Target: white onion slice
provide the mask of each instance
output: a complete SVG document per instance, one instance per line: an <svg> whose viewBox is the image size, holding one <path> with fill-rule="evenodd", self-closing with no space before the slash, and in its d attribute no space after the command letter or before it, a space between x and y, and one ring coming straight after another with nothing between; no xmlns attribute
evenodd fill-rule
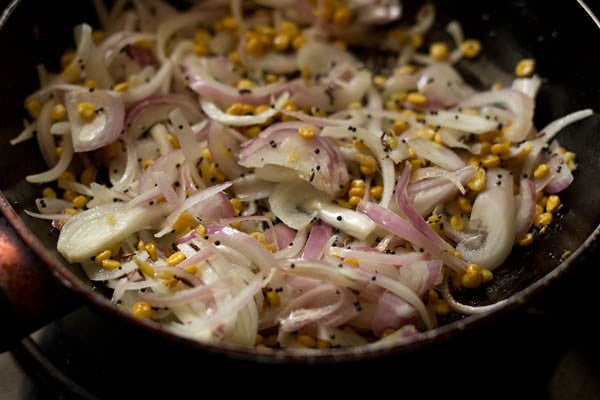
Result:
<svg viewBox="0 0 600 400"><path fill-rule="evenodd" d="M277 114L279 109L281 109L289 97L289 93L284 93L277 99L272 107L264 111L254 115L232 115L224 112L212 101L205 99L201 99L200 102L202 109L207 116L213 120L229 126L244 126L264 124L268 120Z"/></svg>
<svg viewBox="0 0 600 400"><path fill-rule="evenodd" d="M229 290L231 286L231 278L222 278L206 285L203 285L188 289L178 291L172 294L143 294L139 296L141 300L147 301L149 303L154 307L170 307L188 303L194 301L207 301L214 298L214 295L226 290Z"/></svg>
<svg viewBox="0 0 600 400"><path fill-rule="evenodd" d="M273 213L287 225L294 229L303 229L316 217L348 234L361 240L369 236L376 226L366 217L360 213L337 205L325 194L316 190L309 184L300 180L290 182L280 183L274 189L269 199L269 204Z"/></svg>
<svg viewBox="0 0 600 400"><path fill-rule="evenodd" d="M160 90L162 86L169 82L172 74L173 64L167 60L162 65L150 80L139 85L130 88L122 92L116 92L125 104L131 104L142 100L154 94L160 94Z"/></svg>
<svg viewBox="0 0 600 400"><path fill-rule="evenodd" d="M535 99L541 85L541 80L538 75L534 75L529 78L518 78L514 80L512 84L512 88L521 92L531 98Z"/></svg>
<svg viewBox="0 0 600 400"><path fill-rule="evenodd" d="M380 138L377 135L362 128L350 126L346 128L340 127L324 127L320 135L350 141L354 138L356 138L363 142L376 156L380 166L382 174L384 191L381 197L380 204L387 206L391 200L392 194L392 190L394 183L394 162L397 162L408 157L408 150L406 146L403 142L399 143L397 148L392 151L399 151L397 159L392 162L389 153L393 150L385 146L384 141L380 139L385 135L385 131Z"/></svg>
<svg viewBox="0 0 600 400"><path fill-rule="evenodd" d="M487 175L488 187L476 197L470 216L469 225L475 228L483 229L485 233L482 243L475 245L464 241L458 244L456 248L465 259L482 267L492 270L502 264L511 252L515 237L517 226L513 217L505 217L515 215L515 207L513 193L513 184L512 175L508 171L497 168L488 170Z"/></svg>
<svg viewBox="0 0 600 400"><path fill-rule="evenodd" d="M299 129L318 129L299 122L275 124L261 132L257 137L245 143L239 154L239 164L245 167L254 168L258 176L264 179L278 181L300 178L311 183L315 188L334 195L340 195L348 183L349 177L346 165L342 161L342 157L339 149L332 139L318 135L309 140L302 138L299 134ZM274 174L267 174L267 172L274 172Z"/></svg>
<svg viewBox="0 0 600 400"><path fill-rule="evenodd" d="M507 108L514 116L511 124L509 128L504 134L505 137L513 142L518 142L524 140L530 132L533 126L534 101L531 98L519 91L512 89L502 89L500 90L488 91L475 94L460 102L459 106L466 108L473 107L482 107L488 105L497 104Z"/></svg>
<svg viewBox="0 0 600 400"><path fill-rule="evenodd" d="M123 102L111 92L104 90L94 90L93 92L85 91L75 91L69 92L66 96L66 106L71 127L71 134L73 141L74 152L83 152L98 149L115 141L123 131L125 115L125 108ZM91 103L95 108L95 114L92 120L87 120L81 117L78 108L81 103Z"/></svg>
<svg viewBox="0 0 600 400"><path fill-rule="evenodd" d="M353 305L354 298L347 289L337 287L331 284L322 284L307 291L288 304L286 308L281 311L275 319L279 322L281 329L288 332L294 332L299 330L308 325L319 323L326 326L338 326L346 322L358 313Z"/></svg>
<svg viewBox="0 0 600 400"><path fill-rule="evenodd" d="M199 174L196 165L201 156L201 148L198 144L193 132L190 127L189 123L184 114L179 107L169 113L169 118L175 128L174 133L180 143L181 149L185 157L185 160L194 183L199 187L203 187L204 185L202 179Z"/></svg>
<svg viewBox="0 0 600 400"><path fill-rule="evenodd" d="M31 183L40 183L49 182L58 179L63 172L66 171L73 157L73 153L74 153L72 141L69 137L65 137L63 144L63 149L59 160L52 168L47 171L40 173L26 176L26 180Z"/></svg>
<svg viewBox="0 0 600 400"><path fill-rule="evenodd" d="M227 226L212 225L207 228L207 233L213 242L219 242L224 245L232 248L238 251L259 268L265 278L270 274L271 270L277 268L277 261L271 252L269 251L253 237L245 233Z"/></svg>
<svg viewBox="0 0 600 400"><path fill-rule="evenodd" d="M96 255L112 245L119 242L134 233L153 224L167 213L166 205L128 207L123 203L111 203L84 211L70 218L61 229L57 245L58 251L70 262L77 262Z"/></svg>
<svg viewBox="0 0 600 400"><path fill-rule="evenodd" d="M520 188L519 193L515 198L515 204L516 212L515 219L516 229L515 240L518 240L530 229L534 219L536 210L536 195L535 184L529 179L524 178L520 180L519 187Z"/></svg>
<svg viewBox="0 0 600 400"><path fill-rule="evenodd" d="M438 111L432 111L426 114L425 117L426 122L430 125L453 129L476 134L491 131L497 127L497 122L494 121L481 116L468 114L462 112L454 111L436 110Z"/></svg>
<svg viewBox="0 0 600 400"><path fill-rule="evenodd" d="M475 93L473 89L466 84L456 70L450 65L446 63L435 63L422 70L417 85L419 91L424 94L428 101L429 106L436 109L443 108L454 105Z"/></svg>
<svg viewBox="0 0 600 400"><path fill-rule="evenodd" d="M425 159L447 170L454 171L464 167L466 165L465 161L450 149L430 140L419 138L408 140L408 146L416 153L419 158Z"/></svg>
<svg viewBox="0 0 600 400"><path fill-rule="evenodd" d="M131 105L127 112L125 123L125 127L129 135L136 138L158 122L168 120L169 113L178 107L182 111L187 120L194 124L202 118L202 113L198 110L197 101L190 96L181 94L167 94L165 95L154 95L143 99L136 103Z"/></svg>
<svg viewBox="0 0 600 400"><path fill-rule="evenodd" d="M270 208L274 215L291 228L297 230L306 228L317 215L317 211L314 207L310 211L306 209L307 203L313 200L313 191L306 191L308 186L305 184L295 183L280 183L275 186L268 200Z"/></svg>
<svg viewBox="0 0 600 400"><path fill-rule="evenodd" d="M153 236L159 238L167 234L172 230L172 226L181 213L206 200L210 199L222 191L231 186L231 182L225 182L225 183L208 187L186 198L179 207L171 211L167 217L163 222L163 228Z"/></svg>

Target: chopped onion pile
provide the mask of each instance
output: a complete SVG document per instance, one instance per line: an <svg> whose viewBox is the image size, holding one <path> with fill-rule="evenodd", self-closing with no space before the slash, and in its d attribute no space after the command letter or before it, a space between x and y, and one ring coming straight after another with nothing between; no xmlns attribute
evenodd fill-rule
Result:
<svg viewBox="0 0 600 400"><path fill-rule="evenodd" d="M446 314L484 312L492 308L460 305L449 293L485 286L516 246L524 246L545 233L561 203L558 194L573 181L574 154L561 147L554 135L561 129L593 114L591 110L578 110L538 130L533 123L535 97L542 81L532 70L518 70L513 86L504 89L475 87L462 80L460 60L479 56L480 42L466 38L456 20L450 24L448 41L429 43L426 35L435 22L435 8L427 3L415 17L404 16L400 1L268 1L200 1L183 11L159 0L115 2L112 10L95 1L102 24L97 30L85 23L75 28L75 49L64 52L62 70L55 75L40 68L42 87L25 100L31 118L12 144L36 139L49 170L26 177L29 182L44 185L33 216L48 219L60 231L57 248L67 261L81 264L88 277L112 290L112 303L137 317L151 319L168 331L200 341L262 347L325 349L374 343L406 343L447 320ZM365 51L389 55L388 66L365 59Z"/></svg>

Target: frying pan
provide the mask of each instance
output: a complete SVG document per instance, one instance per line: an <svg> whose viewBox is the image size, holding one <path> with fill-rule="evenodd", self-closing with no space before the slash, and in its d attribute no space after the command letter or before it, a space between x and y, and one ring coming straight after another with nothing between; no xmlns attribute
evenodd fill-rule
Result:
<svg viewBox="0 0 600 400"><path fill-rule="evenodd" d="M508 315L529 304L550 286L555 286L570 270L592 268L587 261L595 249L600 227L600 187L597 183L600 172L600 113L563 130L558 137L562 145L576 153L578 164L574 183L560 195L564 206L546 234L526 249L516 249L504 265L496 270L493 283L463 300L475 306L502 301L502 305L489 313L461 318L422 335L413 342L392 348L367 350L358 348L312 354L258 351L244 348L207 345L172 335L151 324L118 311L94 286L77 266L69 265L55 250L56 232L52 232L47 222L28 217L23 210L33 209L39 189L25 182L24 176L46 169L34 142L11 146L7 142L22 129L23 98L37 88L35 65L41 62L56 70L60 52L72 43L72 27L78 23L95 20L90 1L75 6L72 2L21 0L10 3L13 13L5 12L1 19L0 43L3 59L0 69L0 210L0 310L3 320L0 335L4 348L18 338L69 310L84 304L141 338L157 341L177 354L194 355L224 368L234 362L253 367L296 366L364 366L385 359L413 358L426 349L478 331L481 327L504 321ZM438 9L435 37L452 18L460 21L467 36L479 38L484 44L484 55L469 65L458 64L469 81L488 86L495 81L510 82L514 65L525 56L537 59L537 70L544 82L536 102L535 122L538 127L570 112L584 108L600 111L600 56L592 47L600 38L600 26L587 5L576 1L549 2L541 0L527 1L440 1L436 2ZM560 258L566 249L572 253L567 259ZM409 11L413 2L404 2Z"/></svg>

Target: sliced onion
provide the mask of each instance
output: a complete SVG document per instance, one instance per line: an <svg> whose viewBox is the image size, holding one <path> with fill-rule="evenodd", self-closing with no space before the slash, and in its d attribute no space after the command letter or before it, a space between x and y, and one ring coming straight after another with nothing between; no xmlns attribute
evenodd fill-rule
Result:
<svg viewBox="0 0 600 400"><path fill-rule="evenodd" d="M95 45L92 38L92 29L90 25L84 23L75 27L74 31L74 35L77 46L77 53L69 65L64 70L70 72L69 75L64 77L68 79L72 79L71 72L81 75L85 70L85 76L87 79L94 80L102 87L106 88L111 86L113 82L112 78L104 64L102 55L98 50Z"/></svg>
<svg viewBox="0 0 600 400"><path fill-rule="evenodd" d="M121 191L127 190L132 184L139 170L136 150L131 140L126 136L121 139L125 149L125 156L123 157L122 153L110 162L109 167L109 178L114 190Z"/></svg>
<svg viewBox="0 0 600 400"><path fill-rule="evenodd" d="M202 148L198 144L193 132L190 127L189 122L180 108L177 108L170 113L169 114L169 118L175 128L174 133L180 143L181 149L185 157L185 160L192 178L194 182L197 186L202 187L203 183L202 179L199 174L196 165L202 154Z"/></svg>
<svg viewBox="0 0 600 400"><path fill-rule="evenodd" d="M355 66L359 63L352 54L332 44L320 41L313 40L308 42L299 49L297 53L298 70L303 71L309 71L312 76L324 76L328 75L336 68L341 69L345 69L351 66Z"/></svg>
<svg viewBox="0 0 600 400"><path fill-rule="evenodd" d="M357 20L359 22L367 24L380 25L386 24L398 20L402 14L402 3L398 0L389 0L387 1L375 1L374 4L369 4L359 8L356 10Z"/></svg>
<svg viewBox="0 0 600 400"><path fill-rule="evenodd" d="M359 70L345 83L332 86L328 85L315 85L308 87L301 78L290 81L281 89L284 91L289 91L295 104L301 107L316 107L327 112L332 112L346 107L350 104L356 102L361 102L370 88L372 77L370 72L366 70Z"/></svg>
<svg viewBox="0 0 600 400"><path fill-rule="evenodd" d="M266 121L275 116L289 98L289 94L287 92L279 96L273 106L264 111L254 115L232 115L224 112L213 102L205 99L201 99L200 103L203 111L207 116L213 120L229 126L247 126L264 124Z"/></svg>
<svg viewBox="0 0 600 400"><path fill-rule="evenodd" d="M341 162L342 158L339 150L330 138L317 136L309 140L302 138L298 133L298 129L311 129L316 130L317 128L298 123L274 125L260 133L257 137L245 143L239 154L239 162L242 166L255 168L257 173L266 166L282 166L295 173L284 176L277 170L274 179L278 181L298 177L309 182L318 189L334 195L341 194L349 180L349 175L345 163ZM268 178L266 174L261 174L261 178Z"/></svg>
<svg viewBox="0 0 600 400"><path fill-rule="evenodd" d="M372 326L371 329L375 335L380 336L383 331L387 329L397 329L403 325L415 319L417 315L415 309L405 301L399 297L389 292L385 292L378 301L376 310L373 316Z"/></svg>
<svg viewBox="0 0 600 400"><path fill-rule="evenodd" d="M417 85L420 92L424 94L428 101L429 106L436 109L452 106L467 98L476 92L464 82L462 78L454 68L446 63L435 63L422 70Z"/></svg>
<svg viewBox="0 0 600 400"><path fill-rule="evenodd" d="M410 28L410 32L414 34L424 34L431 29L435 20L436 12L435 4L428 3L421 6L417 14L417 22Z"/></svg>
<svg viewBox="0 0 600 400"><path fill-rule="evenodd" d="M404 284L399 281L389 278L383 275L362 270L361 268L341 268L344 274L362 282L366 283L370 282L372 284L380 287L396 295L416 309L426 326L431 330L434 326L434 322L428 312L423 302L416 293Z"/></svg>
<svg viewBox="0 0 600 400"><path fill-rule="evenodd" d="M81 265L88 278L93 281L107 281L125 276L131 272L137 270L138 266L133 260L122 262L120 268L112 269L112 270L103 268L94 261L88 260L82 260ZM137 257L144 259L148 257L145 252L140 252Z"/></svg>
<svg viewBox="0 0 600 400"><path fill-rule="evenodd" d="M313 200L313 191L306 191L308 184L292 183L281 183L275 186L268 200L270 208L273 214L289 227L297 230L306 228L316 216L318 211L314 206L311 210L306 208L307 203Z"/></svg>
<svg viewBox="0 0 600 400"><path fill-rule="evenodd" d="M416 138L408 141L408 146L416 153L419 158L425 159L447 170L453 171L465 167L465 161L450 149L432 141L420 138Z"/></svg>
<svg viewBox="0 0 600 400"><path fill-rule="evenodd" d="M504 134L505 137L513 142L518 142L524 140L530 132L533 126L534 101L531 98L519 91L512 89L501 89L474 94L468 98L460 102L459 106L466 108L473 107L481 107L486 105L497 104L507 108L514 116L511 124L508 130Z"/></svg>
<svg viewBox="0 0 600 400"><path fill-rule="evenodd" d="M308 236L306 229L298 229L292 241L288 242L287 247L285 246L285 242L280 244L280 250L275 253L275 257L278 259L283 259L297 257L304 247Z"/></svg>
<svg viewBox="0 0 600 400"><path fill-rule="evenodd" d="M66 97L66 106L71 127L71 133L75 152L83 152L98 149L115 141L123 131L125 114L125 110L123 102L113 95L111 92L103 90L96 90L92 92L86 91L73 91L68 93ZM95 115L92 120L87 120L81 117L77 109L81 103L91 103L95 108Z"/></svg>
<svg viewBox="0 0 600 400"><path fill-rule="evenodd" d="M66 137L63 142L62 151L60 158L56 164L52 168L47 171L40 173L26 176L26 180L31 183L41 183L53 181L58 179L62 173L66 171L72 160L74 151L72 142L70 138Z"/></svg>
<svg viewBox="0 0 600 400"><path fill-rule="evenodd" d="M544 187L545 191L551 194L557 193L565 189L573 182L574 178L568 165L567 164L563 155L559 153L555 153L550 159L547 164L550 169L550 179ZM536 181L536 190L538 186Z"/></svg>
<svg viewBox="0 0 600 400"><path fill-rule="evenodd" d="M204 98L209 99L223 106L228 106L237 102L254 105L269 104L270 100L272 96L277 96L285 91L287 86L280 83L254 88L249 91L241 91L231 86L218 82L211 74L207 61L194 55L190 55L182 61L183 72L189 83L189 87Z"/></svg>
<svg viewBox="0 0 600 400"><path fill-rule="evenodd" d="M284 249L288 247L292 244L296 237L296 232L292 229L282 223L278 223L264 231L264 237L267 242L275 245L277 249Z"/></svg>
<svg viewBox="0 0 600 400"><path fill-rule="evenodd" d="M567 126L571 124L586 118L593 115L594 113L592 109L583 109L568 114L553 121L544 127L540 132L544 133L543 134L543 140L548 143L558 132Z"/></svg>
<svg viewBox="0 0 600 400"><path fill-rule="evenodd" d="M115 33L104 39L98 48L99 53L103 55L103 59L106 66L110 66L113 60L125 49L140 42L155 41L155 35L147 33L141 33L126 31L121 31Z"/></svg>
<svg viewBox="0 0 600 400"><path fill-rule="evenodd" d="M558 132L567 126L580 120L593 115L593 111L590 109L584 109L566 115L553 121L544 127L540 132L540 136L522 143L519 147L519 152L526 148L531 148L524 161L521 174L524 176L531 176L535 167L539 163L542 150Z"/></svg>
<svg viewBox="0 0 600 400"><path fill-rule="evenodd" d="M426 122L430 125L459 130L464 132L475 133L482 133L490 131L497 127L497 123L494 121L481 116L468 114L463 112L453 111L438 110L427 113L425 117Z"/></svg>
<svg viewBox="0 0 600 400"><path fill-rule="evenodd" d="M154 235L159 238L170 232L173 224L180 215L181 213L186 211L198 204L215 196L215 195L231 186L231 182L225 182L225 183L209 187L198 192L186 198L180 206L171 211L163 223L164 228Z"/></svg>
<svg viewBox="0 0 600 400"><path fill-rule="evenodd" d="M53 123L50 129L50 133L53 135L57 135L60 136L65 135L70 133L71 126L69 122L64 121L62 122L57 122Z"/></svg>
<svg viewBox="0 0 600 400"><path fill-rule="evenodd" d="M363 201L357 206L357 210L363 213L380 226L392 233L422 248L430 253L436 258L442 259L445 264L459 272L466 270L466 263L453 255L454 250L449 244L439 237L414 209L410 204L407 196L406 187L410 173L410 168L407 163L396 188L396 198L399 206L406 216L407 220L387 209L370 202Z"/></svg>
<svg viewBox="0 0 600 400"><path fill-rule="evenodd" d="M353 298L347 289L339 288L330 284L326 284L315 287L299 296L284 309L279 314L276 318L280 325L280 328L287 332L295 332L309 325L318 323L328 326L338 326L344 323L353 317L357 312L353 304Z"/></svg>
<svg viewBox="0 0 600 400"><path fill-rule="evenodd" d="M211 122L208 135L208 147L211 153L212 158L219 169L223 173L227 179L235 179L249 172L247 169L238 164L236 155L240 152L240 143L235 135L233 130L215 122Z"/></svg>
<svg viewBox="0 0 600 400"><path fill-rule="evenodd" d="M179 14L162 22L156 29L157 45L159 61L164 62L167 58L166 51L168 48L168 42L172 35L178 31L187 27L196 25L200 23L206 23L216 21L223 13L219 10L204 10L200 11Z"/></svg>
<svg viewBox="0 0 600 400"><path fill-rule="evenodd" d="M413 91L417 89L417 84L419 77L417 74L410 73L405 71L401 69L396 69L393 73L393 75L387 79L384 88L384 95L388 96L394 93L400 92L404 92Z"/></svg>
<svg viewBox="0 0 600 400"><path fill-rule="evenodd" d="M219 242L224 245L228 246L237 250L251 261L255 265L257 266L265 277L269 275L272 269L277 268L277 262L272 253L270 252L260 243L253 237L245 233L227 226L212 225L207 228L207 233L213 242Z"/></svg>
<svg viewBox="0 0 600 400"><path fill-rule="evenodd" d="M409 252L401 254L393 254L376 251L370 248L364 249L350 249L333 246L329 248L328 253L337 257L344 258L349 257L355 259L361 267L374 271L383 266L389 265L387 266L404 267L417 261L421 261L427 258L428 256L419 252Z"/></svg>
<svg viewBox="0 0 600 400"><path fill-rule="evenodd" d="M512 84L512 88L521 92L531 98L535 99L541 85L541 81L540 76L534 75L529 78L518 78L514 80Z"/></svg>
<svg viewBox="0 0 600 400"><path fill-rule="evenodd" d="M206 285L203 285L188 289L178 291L171 294L140 294L140 299L148 302L154 307L170 307L188 303L194 301L207 301L215 297L214 295L231 288L231 278L222 278Z"/></svg>
<svg viewBox="0 0 600 400"><path fill-rule="evenodd" d="M198 203L194 207L195 211L201 220L210 221L219 221L225 219L229 219L235 217L235 211L228 196L224 193L220 192L213 196Z"/></svg>
<svg viewBox="0 0 600 400"><path fill-rule="evenodd" d="M61 229L57 245L58 251L70 262L77 262L96 255L102 251L121 241L130 235L144 228L149 227L166 214L167 208L163 205L149 206L138 206L129 208L123 203L113 203L96 207L77 214L68 220Z"/></svg>
<svg viewBox="0 0 600 400"><path fill-rule="evenodd" d="M269 198L269 204L273 213L287 225L295 229L301 229L306 227L314 217L318 217L328 224L358 239L363 240L374 230L374 224L362 214L334 204L328 196L315 190L309 183L298 180L297 181L278 184Z"/></svg>
<svg viewBox="0 0 600 400"><path fill-rule="evenodd" d="M215 312L204 317L197 321L193 326L195 332L209 331L212 335L221 336L225 334L221 332L216 332L217 328L225 326L234 318L234 319L243 308L248 305L256 306L253 299L255 295L261 288L262 284L261 280L256 280L249 283L241 290L221 305ZM241 344L251 344L242 342Z"/></svg>
<svg viewBox="0 0 600 400"><path fill-rule="evenodd" d="M55 166L59 158L56 149L55 137L50 133L51 123L51 111L54 105L54 101L47 101L42 108L39 116L35 125L37 129L37 138L38 146L46 164L49 168Z"/></svg>
<svg viewBox="0 0 600 400"><path fill-rule="evenodd" d="M320 135L345 140L349 140L356 138L366 145L376 156L380 166L382 174L384 191L381 198L380 204L387 206L391 200L394 177L394 165L392 161L388 156L390 149L386 147L383 140L373 133L361 128L350 126L346 128L338 127L324 127ZM408 157L408 151L403 142L401 142L396 150L402 151L404 158ZM398 158L403 159L402 154Z"/></svg>
<svg viewBox="0 0 600 400"><path fill-rule="evenodd" d="M35 203L39 212L43 214L53 214L62 213L65 209L74 206L71 202L59 198L55 198L43 197L45 198L36 199Z"/></svg>
<svg viewBox="0 0 600 400"><path fill-rule="evenodd" d="M472 178L477 169L474 166L468 165L455 171L449 172L448 171L429 168L420 168L412 175L415 182L408 185L407 194L413 198L413 206L420 216L426 216L430 214L437 205L444 204L461 193L465 193L464 185Z"/></svg>
<svg viewBox="0 0 600 400"><path fill-rule="evenodd" d="M519 194L515 198L515 207L516 211L515 220L516 229L515 240L519 240L531 227L536 213L536 193L535 184L529 179L521 178L519 185Z"/></svg>
<svg viewBox="0 0 600 400"><path fill-rule="evenodd" d="M156 172L161 172L167 175L171 183L175 183L179 175L179 168L185 159L183 152L179 149L170 152L165 155L158 158L148 167L143 172L138 181L138 192L143 193L153 188L154 186L154 181L151 176Z"/></svg>
<svg viewBox="0 0 600 400"><path fill-rule="evenodd" d="M321 222L316 222L312 227L302 254L302 257L306 259L315 261L319 259L324 255L325 247L333 232L330 226Z"/></svg>
<svg viewBox="0 0 600 400"><path fill-rule="evenodd" d="M149 81L145 81L139 85L131 87L125 91L121 92L117 92L118 95L124 103L129 105L156 94L160 94L160 90L164 85L169 83L172 75L173 64L169 61L165 61L160 68L152 77Z"/></svg>
<svg viewBox="0 0 600 400"><path fill-rule="evenodd" d="M162 171L157 171L152 173L152 177L155 182L160 193L163 196L170 207L177 207L181 202L178 195L173 188L172 182L166 174Z"/></svg>
<svg viewBox="0 0 600 400"><path fill-rule="evenodd" d="M33 123L28 122L30 121L24 120L24 129L15 137L10 140L9 143L14 146L15 145L33 138L34 137L34 133L36 130L36 125L37 124Z"/></svg>
<svg viewBox="0 0 600 400"><path fill-rule="evenodd" d="M198 121L202 118L202 114L198 109L197 103L192 97L182 94L167 94L165 95L154 95L146 98L132 105L127 112L127 116L125 122L125 126L128 134L136 138L158 122L168 120L169 113L178 108L182 111L185 117L190 123L194 123Z"/></svg>
<svg viewBox="0 0 600 400"><path fill-rule="evenodd" d="M505 170L499 169L490 169L487 173L488 187L475 198L468 225L485 230L483 241L480 245L474 245L464 241L458 244L456 249L460 252L465 259L480 266L491 270L502 264L511 252L514 241L517 227L514 218L505 216L515 216L515 207L513 195L513 187L512 174Z"/></svg>
<svg viewBox="0 0 600 400"><path fill-rule="evenodd" d="M242 201L249 201L267 198L270 194L275 184L274 182L264 180L260 178L255 174L250 174L241 176L233 180L232 188L237 197Z"/></svg>
<svg viewBox="0 0 600 400"><path fill-rule="evenodd" d="M71 216L67 214L63 213L50 214L44 213L39 213L33 212L29 210L24 210L25 213L30 216L35 218L52 221L52 226L58 230L62 227L55 222L59 221L64 221L71 218Z"/></svg>

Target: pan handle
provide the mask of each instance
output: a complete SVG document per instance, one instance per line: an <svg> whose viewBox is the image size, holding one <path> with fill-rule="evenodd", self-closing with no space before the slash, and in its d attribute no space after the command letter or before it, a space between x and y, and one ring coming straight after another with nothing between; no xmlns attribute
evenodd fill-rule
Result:
<svg viewBox="0 0 600 400"><path fill-rule="evenodd" d="M77 302L74 294L61 285L33 252L23 241L8 222L4 215L0 211L0 317L3 321L0 325L0 352L6 351L21 338L72 310L76 308Z"/></svg>

